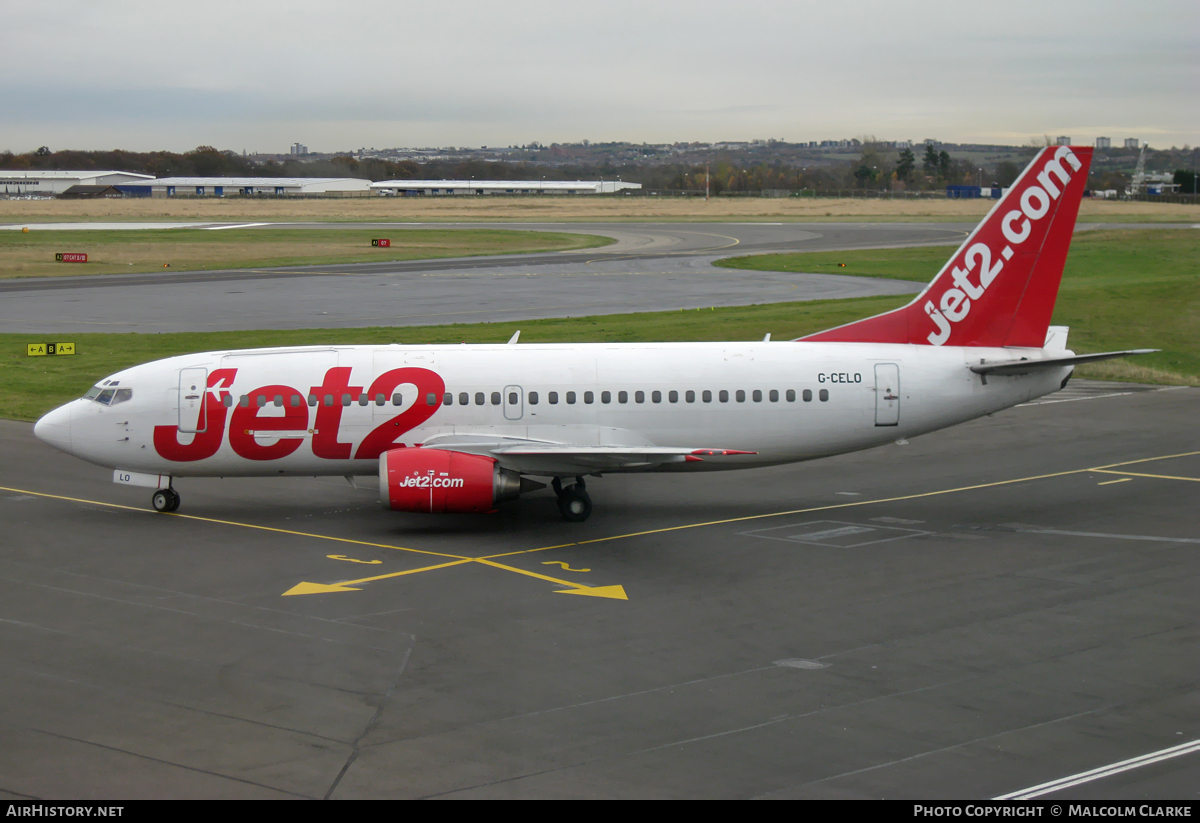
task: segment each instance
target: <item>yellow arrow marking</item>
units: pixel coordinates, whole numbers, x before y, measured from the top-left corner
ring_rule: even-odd
[[[621,585],[611,585],[613,586],[595,587],[584,587],[573,589],[556,591],[555,593],[573,594],[623,600],[628,600],[626,593]]]
[[[591,569],[574,569],[570,568],[568,563],[561,561],[543,561],[542,565],[559,565],[565,571],[585,573],[591,571]]]
[[[1117,474],[1158,479],[1178,480],[1196,482],[1200,482],[1200,478],[1185,477],[1177,476],[1169,476],[1153,474],[1140,473],[1123,471],[1109,471],[1102,469],[1095,469],[1096,472],[1100,473]]]
[[[283,593],[283,596],[321,593],[343,591],[360,591],[361,589],[347,587],[345,586],[303,582]]]
[[[363,564],[381,564],[382,560],[361,560],[347,557],[343,555],[327,555],[327,558],[349,562]]]
[[[351,587],[361,584],[396,577],[460,565],[474,561],[470,559],[465,559],[446,563],[348,581],[330,586],[330,585],[303,582],[285,592],[283,596],[299,594],[310,594],[340,591],[357,591],[361,589]]]
[[[625,600],[629,600],[621,585],[598,587],[589,587],[569,581],[562,580],[526,570],[501,564],[485,558],[476,558],[475,562],[569,587],[569,589],[555,592],[586,595]]]

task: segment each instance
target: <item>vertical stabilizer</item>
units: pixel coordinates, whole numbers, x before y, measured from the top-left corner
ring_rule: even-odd
[[[925,345],[1042,347],[1045,342],[1091,161],[1092,148],[1057,146],[1044,148],[914,302],[893,311],[801,338],[806,341],[905,343]]]

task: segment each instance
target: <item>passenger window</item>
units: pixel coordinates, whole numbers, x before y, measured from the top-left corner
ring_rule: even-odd
[[[645,402],[645,393],[639,390],[635,392],[635,402],[640,404]]]
[[[572,391],[566,392],[566,404],[576,404],[576,393]]]
[[[453,393],[449,392],[444,393],[442,401],[443,405],[448,406],[453,405]]]
[[[234,406],[234,400],[232,395],[226,394],[222,397],[222,404],[228,408]]]
[[[517,392],[510,392],[508,396],[508,401],[509,405],[516,406],[519,402],[519,398]]]
[[[531,391],[527,394],[529,405],[536,405],[538,402],[538,393],[535,391]],[[512,402],[515,406],[515,399],[509,402]],[[516,395],[511,395],[514,397]]]
[[[318,399],[317,395],[310,393],[307,399],[309,407],[314,407],[318,405]]]
[[[594,393],[590,391],[586,391],[584,394],[584,404],[593,404],[594,400]]]
[[[653,391],[651,397],[653,403],[661,403],[662,396],[660,391]]]
[[[428,393],[426,399],[427,406],[434,406],[438,405],[438,399],[436,393]]]
[[[778,390],[770,390],[769,395],[769,400],[772,402],[778,402],[779,398],[779,394]]]
[[[369,398],[367,394],[364,393],[359,395],[358,402],[360,406],[367,406],[369,403]]]
[[[470,401],[469,393],[465,392],[461,392],[459,395],[459,405],[469,405]]]
[[[480,406],[485,405],[485,394],[482,392],[476,392],[474,399],[475,405]]]
[[[702,393],[702,401],[706,403],[712,402],[712,392],[709,390],[704,390]]]
[[[677,391],[673,390],[669,392],[668,398],[670,403],[677,403],[679,396]]]
[[[293,394],[290,399],[290,404],[292,408],[298,408],[301,404],[302,398],[298,395]]]
[[[502,401],[501,398],[501,393],[497,391],[498,392],[492,392],[491,395],[490,401],[492,405],[500,405]]]
[[[736,401],[740,403],[745,402],[746,394],[744,390],[737,390],[735,395]]]
[[[283,399],[282,395],[276,395],[273,399],[274,406],[279,407],[283,407]]]
[[[812,391],[809,389],[805,389],[803,392],[803,402],[812,402]],[[794,400],[794,391],[789,390],[789,400]]]
[[[333,395],[327,394],[324,397],[324,406],[329,407],[333,406],[334,402],[334,398]]]
[[[607,391],[603,391],[601,394],[601,401],[603,404],[607,404],[611,403],[611,392]]]
[[[262,395],[258,395],[255,399],[256,401],[256,405],[260,408],[265,407],[266,403],[266,396]],[[349,397],[347,394],[347,401]]]
[[[761,390],[754,390],[753,393],[752,398],[754,402],[762,402],[762,394]]]
[[[386,396],[382,393],[377,393],[375,397],[375,403],[377,407],[385,406],[387,401]]]
[[[727,390],[719,390],[719,401],[723,403],[728,402],[729,398],[729,394]]]
[[[828,401],[829,397],[829,393],[827,389],[821,389],[819,392],[819,399],[823,402]]]
[[[343,394],[341,399],[341,403],[343,407],[347,407],[351,405],[352,399],[351,394]]]
[[[695,392],[692,390],[688,390],[685,394],[685,398],[686,402],[691,403],[695,403]]]
[[[625,391],[618,391],[618,403],[623,404],[628,403],[628,393]]]
[[[242,395],[239,399],[239,407],[245,408],[249,406],[249,397],[246,395]]]
[[[128,388],[122,388],[117,390],[112,401],[112,405],[116,405],[123,402],[130,400],[132,396],[132,389]],[[226,399],[230,396],[226,395]]]
[[[558,393],[552,391],[548,393],[548,403],[553,404],[558,404]]]
[[[394,393],[392,397],[392,402],[393,406],[401,406],[403,403],[402,393]]]

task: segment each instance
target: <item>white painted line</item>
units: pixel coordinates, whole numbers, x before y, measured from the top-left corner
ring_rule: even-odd
[[[1015,530],[1022,533],[1028,533],[1103,538],[1120,539],[1140,541],[1164,542],[1200,544],[1200,539],[1194,538],[1179,538],[1154,536],[1101,533],[1047,529],[1021,528]]]
[[[205,230],[219,230],[234,229],[265,226],[269,225],[273,225],[269,223],[252,223],[231,225],[213,226],[206,227]]]
[[[994,798],[994,800],[1027,800],[1130,770],[1195,752],[1200,751],[1200,739],[1183,744],[1087,771]]]
[[[1032,406],[1057,403],[1074,402],[1082,400],[1090,400],[1129,395],[1134,392],[1119,392],[1109,394],[1085,396],[1058,400],[1039,401],[1035,401],[1027,403],[1019,404],[1018,407]]]

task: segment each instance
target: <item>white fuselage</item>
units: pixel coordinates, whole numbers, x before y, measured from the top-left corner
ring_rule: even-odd
[[[736,343],[295,347],[207,353],[174,357],[127,369],[105,381],[132,392],[115,406],[84,398],[61,407],[38,423],[38,436],[88,461],[120,470],[177,476],[369,475],[377,473],[380,452],[453,434],[592,446],[681,446],[741,450],[755,454],[616,470],[713,470],[787,463],[858,450],[954,425],[1058,390],[1071,372],[1070,366],[1043,368],[1026,375],[981,377],[967,368],[980,362],[1063,355],[1040,349],[993,349],[857,343],[760,342]],[[576,465],[523,467],[519,456],[504,459],[507,469],[540,475],[581,473]]]

